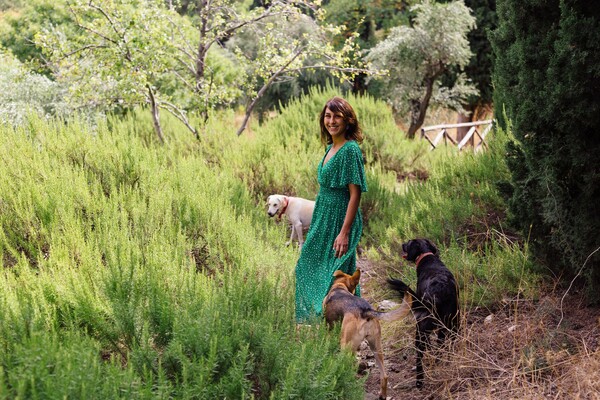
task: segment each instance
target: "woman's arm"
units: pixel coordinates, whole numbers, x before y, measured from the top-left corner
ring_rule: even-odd
[[[336,257],[339,258],[345,254],[348,250],[349,233],[357,213],[360,202],[361,194],[361,190],[359,186],[354,184],[349,184],[350,199],[347,207],[346,214],[341,230],[334,242],[333,247]]]

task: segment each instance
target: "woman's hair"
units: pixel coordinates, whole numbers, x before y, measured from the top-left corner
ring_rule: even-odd
[[[325,144],[331,144],[333,140],[331,135],[325,127],[324,119],[327,108],[334,113],[341,113],[346,124],[345,138],[348,140],[354,140],[361,144],[363,140],[363,134],[355,113],[352,107],[345,99],[336,96],[327,101],[320,115],[321,141]]]

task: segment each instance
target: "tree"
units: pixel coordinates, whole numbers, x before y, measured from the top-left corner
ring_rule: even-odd
[[[362,55],[377,44],[378,38],[387,34],[391,28],[408,21],[408,15],[407,8],[420,0],[405,0],[401,1],[391,0],[380,0],[376,1],[366,0],[332,0],[325,3],[325,8],[327,12],[327,21],[335,25],[344,26],[342,37],[357,33],[357,47]],[[379,92],[371,86],[367,85],[368,75],[360,74],[353,79],[352,90],[354,94],[368,92],[379,98]]]
[[[268,18],[264,24],[251,26],[241,31],[252,37],[254,45],[252,51],[237,45],[235,41],[228,47],[233,48],[241,63],[245,63],[251,92],[247,103],[245,117],[237,133],[239,135],[246,129],[249,118],[259,100],[274,83],[296,77],[307,71],[315,71],[324,70],[342,82],[360,73],[368,74],[375,73],[355,57],[357,47],[356,42],[357,34],[348,35],[343,42],[343,46],[336,48],[331,42],[331,38],[341,32],[342,27],[336,27],[323,23],[324,11],[311,5],[316,19],[304,13],[287,14],[285,18]]]
[[[57,77],[67,81],[72,85],[71,93],[84,99],[129,107],[141,104],[150,105],[158,138],[163,140],[158,111],[165,110],[176,116],[199,139],[198,128],[190,121],[189,114],[198,114],[205,122],[209,109],[233,103],[245,93],[249,98],[246,117],[239,133],[244,129],[257,100],[278,78],[307,69],[322,68],[334,70],[345,76],[363,70],[352,68],[348,55],[353,47],[353,37],[347,39],[347,48],[336,52],[327,43],[328,35],[337,33],[333,27],[318,25],[317,20],[324,18],[321,11],[313,1],[272,1],[266,6],[246,10],[243,3],[232,0],[199,0],[193,8],[197,14],[192,18],[178,14],[173,7],[166,7],[164,0],[75,0],[69,8],[79,28],[78,35],[68,35],[62,29],[47,30],[36,38],[54,64]],[[248,57],[241,48],[229,49],[224,45],[238,34],[252,30],[258,34],[256,58]],[[287,27],[301,20],[311,22],[311,32],[298,37],[288,35]],[[257,76],[263,79],[263,86],[257,89]],[[306,66],[305,60],[318,60]]]
[[[475,27],[475,20],[462,1],[455,1],[445,4],[438,4],[426,1],[410,9],[416,13],[413,27],[401,26],[392,29],[389,36],[370,51],[367,58],[375,67],[390,71],[385,80],[382,91],[396,114],[410,114],[410,123],[407,135],[411,139],[423,123],[429,103],[451,107],[460,111],[465,98],[478,92],[462,73],[452,87],[441,86],[441,76],[452,66],[464,67],[472,56],[467,38],[468,32]]]
[[[510,188],[508,192],[511,221],[529,237],[531,246],[537,259],[545,262],[550,270],[571,277],[581,274],[586,277],[590,292],[597,301],[600,297],[600,214],[598,208],[600,193],[600,165],[597,160],[600,146],[600,4],[583,0],[531,0],[525,3],[518,0],[497,0],[498,28],[492,35],[492,42],[496,58],[493,77],[495,113],[500,125],[512,132],[514,139],[508,146],[507,162],[512,175]]]
[[[64,87],[43,75],[34,73],[25,68],[13,55],[0,49],[0,124],[20,125],[26,118],[28,112],[35,112],[43,116],[54,116],[65,117],[74,112],[64,100]]]
[[[178,58],[182,52],[178,49],[188,49],[187,39],[193,32],[192,25],[172,10],[164,8],[161,1],[150,1],[139,4],[135,1],[87,1],[77,0],[70,4],[69,9],[77,28],[58,26],[43,30],[34,38],[47,57],[57,80],[68,84],[71,102],[87,107],[102,107],[108,110],[118,107],[133,107],[137,105],[150,105],[155,129],[160,142],[164,141],[159,114],[162,108],[179,118],[198,138],[198,132],[190,123],[185,109],[174,102],[172,96],[164,89],[173,87],[173,81],[184,72],[184,67]]]
[[[2,13],[0,20],[0,45],[9,50],[20,62],[25,64],[34,71],[50,76],[51,72],[44,64],[41,48],[35,45],[34,40],[35,34],[48,27],[60,25],[66,28],[72,24],[71,16],[65,6],[67,2],[66,0],[28,0],[22,4],[12,0],[8,10]]]

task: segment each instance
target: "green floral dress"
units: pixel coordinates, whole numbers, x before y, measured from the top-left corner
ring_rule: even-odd
[[[362,192],[366,192],[367,188],[362,153],[356,141],[347,141],[323,166],[325,155],[318,166],[318,180],[320,187],[316,200],[311,224],[296,267],[296,320],[300,324],[322,314],[322,302],[331,286],[334,272],[339,269],[351,275],[356,269],[356,249],[362,234],[362,215],[359,209],[351,228],[347,253],[336,259],[333,244],[343,225],[350,197],[348,184],[357,184]],[[333,145],[328,145],[326,155]],[[355,294],[360,295],[359,287]]]

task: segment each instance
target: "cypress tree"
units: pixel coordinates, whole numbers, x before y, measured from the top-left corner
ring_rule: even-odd
[[[535,255],[552,270],[567,277],[576,276],[581,270],[596,300],[600,299],[600,251],[594,253],[600,244],[600,147],[600,3],[583,0],[497,0],[498,26],[491,38],[495,59],[493,78],[495,114],[501,126],[510,130],[514,137],[507,150],[508,163],[512,176],[509,205],[513,223],[529,236]]]

